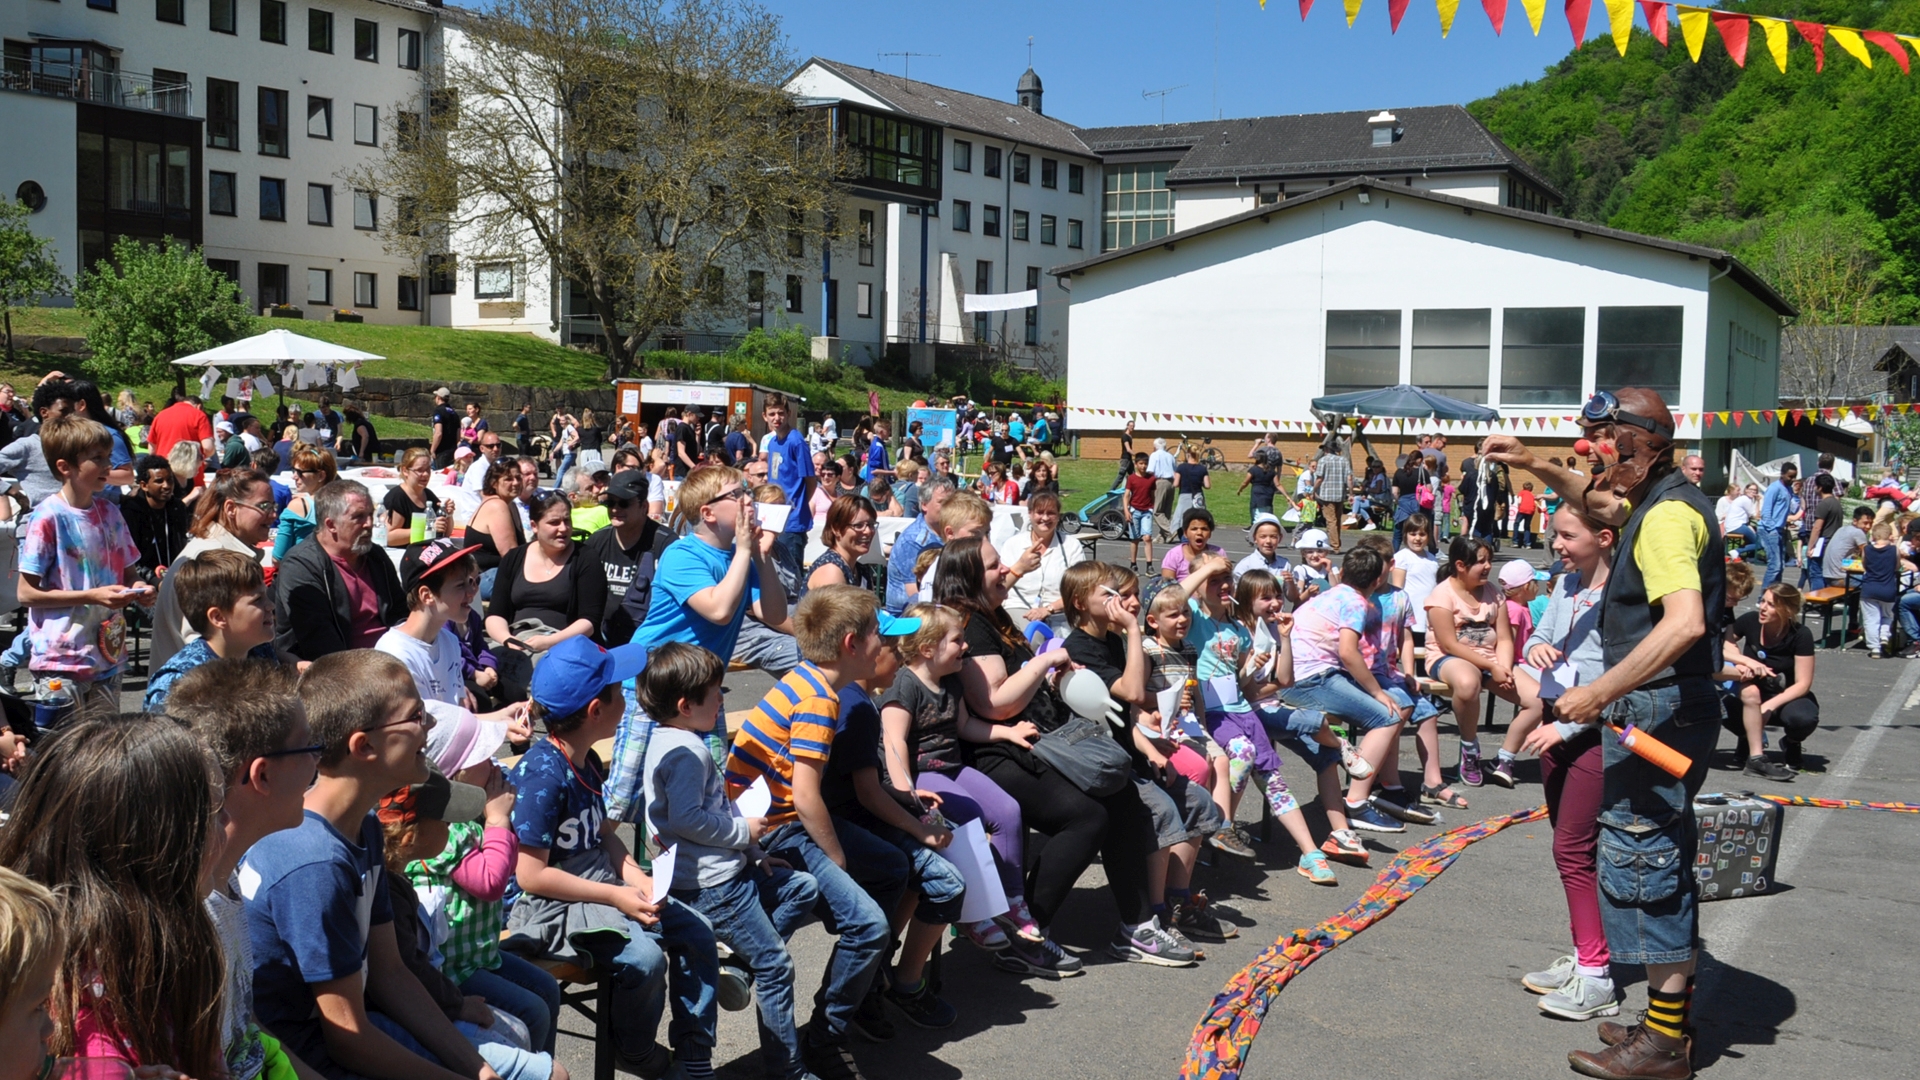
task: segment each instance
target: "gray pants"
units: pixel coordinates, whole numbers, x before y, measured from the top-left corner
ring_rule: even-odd
[[[1175,524],[1171,517],[1177,485],[1173,479],[1156,479],[1154,496],[1155,522],[1160,539],[1171,542],[1175,539]]]

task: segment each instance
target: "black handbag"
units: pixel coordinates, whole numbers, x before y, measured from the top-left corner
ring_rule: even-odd
[[[1059,726],[1039,736],[1030,749],[1033,754],[1089,796],[1102,797],[1118,793],[1132,778],[1132,764],[1126,752],[1108,733],[1103,725],[1071,713],[1069,718]]]

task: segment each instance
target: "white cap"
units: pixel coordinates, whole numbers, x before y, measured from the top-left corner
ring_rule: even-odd
[[[1534,581],[1534,568],[1524,560],[1516,558],[1505,564],[1499,572],[1499,581],[1502,589],[1511,589]]]
[[[507,741],[507,727],[504,723],[484,721],[463,707],[438,701],[426,701],[425,706],[436,722],[427,735],[427,754],[445,775],[451,776],[463,769],[487,760]]]
[[[1297,535],[1294,547],[1299,550],[1330,550],[1330,546],[1327,531],[1317,528],[1309,528],[1302,531]]]

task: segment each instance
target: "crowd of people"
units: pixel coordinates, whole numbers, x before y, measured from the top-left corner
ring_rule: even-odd
[[[23,488],[19,593],[29,615],[14,665],[66,690],[58,712],[12,709],[0,745],[0,1027],[57,1056],[118,1057],[161,1076],[566,1079],[553,1051],[561,995],[542,963],[569,962],[612,981],[611,1041],[620,1068],[643,1077],[710,1077],[719,1010],[752,1007],[769,1076],[859,1077],[850,1039],[956,1023],[927,966],[948,933],[1020,977],[1079,977],[1085,960],[1057,943],[1067,898],[1097,855],[1115,913],[1106,952],[1151,967],[1190,967],[1248,922],[1208,897],[1200,852],[1256,858],[1239,806],[1250,782],[1295,849],[1297,874],[1316,887],[1372,860],[1361,835],[1437,825],[1485,782],[1513,788],[1521,755],[1538,755],[1576,952],[1525,979],[1549,1013],[1580,1020],[1618,1014],[1611,960],[1649,965],[1649,1013],[1575,1068],[1594,1076],[1684,1076],[1694,929],[1689,876],[1625,887],[1598,852],[1690,851],[1684,798],[1698,789],[1719,725],[1673,722],[1711,700],[1747,772],[1788,780],[1820,718],[1799,590],[1726,560],[1712,503],[1673,462],[1671,421],[1651,391],[1598,395],[1583,418],[1601,447],[1565,463],[1490,436],[1451,486],[1444,436],[1359,479],[1318,461],[1325,529],[1302,523],[1289,561],[1283,522],[1256,504],[1251,553],[1235,562],[1214,544],[1208,469],[1190,452],[1171,474],[1179,517],[1152,567],[1159,454],[1130,456],[1135,565],[1101,561],[1065,532],[1050,454],[1022,449],[968,485],[910,429],[898,446],[877,417],[845,461],[811,440],[783,395],[767,395],[757,442],[741,418],[669,415],[598,469],[567,458],[606,445],[591,413],[556,417],[557,489],[478,415],[437,417],[430,446],[407,451],[380,506],[327,446],[295,441],[282,493],[266,447],[209,475],[214,430],[175,424],[203,457],[134,456],[106,409],[43,383]],[[968,880],[942,853],[976,820],[987,835],[1000,911],[963,920]],[[1684,781],[1641,769],[1602,731],[1603,708],[1696,759]],[[836,941],[804,1024],[787,940],[817,920]],[[463,529],[430,485],[446,430],[473,461],[454,481],[480,497]],[[142,609],[154,629],[142,712],[121,710],[129,616]],[[1354,485],[1393,523],[1342,546],[1338,530]],[[1556,564],[1494,559],[1501,529],[1524,547],[1539,509]],[[729,712],[721,683],[740,664],[777,680],[755,705]],[[1515,707],[1501,744],[1483,754],[1478,731],[1487,694]],[[1902,557],[1889,528],[1867,521],[1867,572]],[[1607,808],[1668,806],[1651,830],[1619,827]],[[1024,528],[994,543],[995,505],[1022,505]],[[1816,510],[1815,543],[1853,543]],[[1278,445],[1265,441],[1252,461],[1277,479]],[[1412,736],[1418,775],[1401,772],[1401,737]],[[1449,711],[1459,746],[1444,753],[1438,719]],[[1875,626],[1914,615],[1889,596]],[[885,547],[879,520],[911,518]]]

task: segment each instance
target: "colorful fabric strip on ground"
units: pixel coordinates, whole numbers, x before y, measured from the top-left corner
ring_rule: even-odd
[[[1513,825],[1546,818],[1548,809],[1543,806],[1470,824],[1433,837],[1400,853],[1380,874],[1373,885],[1349,907],[1310,930],[1300,929],[1276,943],[1233,977],[1195,1029],[1181,1075],[1188,1080],[1237,1080],[1271,1001],[1293,977],[1329,951],[1381,919],[1448,868],[1466,847]]]
[[[1788,796],[1769,794],[1756,794],[1751,797],[1785,806],[1792,806],[1820,808],[1873,810],[1900,813],[1920,814],[1920,804],[1891,802],[1865,802],[1858,800],[1827,799],[1796,795]]]

